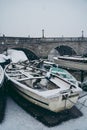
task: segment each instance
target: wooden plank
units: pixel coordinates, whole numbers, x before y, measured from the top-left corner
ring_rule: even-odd
[[[29,77],[25,78],[17,79],[17,81],[22,81],[35,79],[44,79],[46,77],[42,76],[40,77]]]

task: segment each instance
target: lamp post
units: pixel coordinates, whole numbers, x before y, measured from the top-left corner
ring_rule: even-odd
[[[44,38],[44,29],[42,29],[42,38]]]
[[[82,29],[82,39],[84,36],[84,31]]]

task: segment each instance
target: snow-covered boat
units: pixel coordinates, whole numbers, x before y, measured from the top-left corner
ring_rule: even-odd
[[[3,85],[4,79],[4,71],[2,67],[0,65],[0,91]]]
[[[74,84],[74,85],[67,81],[63,78],[57,75],[53,74],[52,74],[49,72],[44,71],[43,69],[34,67],[35,66],[24,65],[21,63],[10,63],[5,69],[5,75],[6,77],[12,85],[11,87],[19,94],[29,101],[37,105],[54,112],[58,112],[63,110],[72,108],[73,105],[77,102],[79,95],[81,91],[81,90],[78,86],[78,84]]]

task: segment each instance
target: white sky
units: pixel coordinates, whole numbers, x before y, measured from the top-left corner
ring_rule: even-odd
[[[48,37],[61,37],[62,35],[66,37],[75,36],[77,37],[82,35],[80,31],[84,30],[84,36],[87,36],[87,0],[0,0],[0,35],[4,34],[7,36],[28,36],[30,35],[32,37],[41,37],[42,35],[42,29],[46,30],[45,31],[45,36]]]

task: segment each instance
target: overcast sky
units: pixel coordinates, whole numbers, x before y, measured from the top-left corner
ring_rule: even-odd
[[[0,0],[0,35],[4,34],[7,36],[23,36],[25,37],[30,35],[32,37],[41,37],[42,35],[42,29],[46,30],[45,31],[45,36],[48,37],[61,37],[62,35],[66,37],[76,37],[81,36],[81,33],[83,29],[84,31],[84,36],[86,36],[87,38],[87,0]]]

